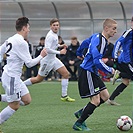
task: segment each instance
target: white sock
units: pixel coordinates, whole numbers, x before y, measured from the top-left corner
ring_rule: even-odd
[[[62,79],[61,83],[62,87],[62,97],[67,96],[67,92],[68,84],[68,79]]]
[[[9,106],[8,106],[0,112],[0,125],[10,118],[16,111],[14,110]]]
[[[30,79],[32,78],[30,78],[24,81],[24,82],[26,86],[32,85],[32,83]]]
[[[3,102],[7,102],[7,98],[6,100],[7,95],[5,94],[1,94],[1,101]]]

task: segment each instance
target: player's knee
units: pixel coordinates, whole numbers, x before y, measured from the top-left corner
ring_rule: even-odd
[[[127,87],[129,84],[130,80],[128,79],[123,79],[122,83],[123,81],[123,85],[124,83]]]
[[[108,100],[109,98],[109,96],[106,96],[104,100],[104,102]]]
[[[96,106],[98,106],[100,103],[100,99],[93,99],[91,102]]]
[[[63,74],[62,77],[66,79],[70,78],[70,76],[69,72],[67,72]]]
[[[106,102],[109,98],[109,94],[103,97],[104,102],[105,100]]]
[[[94,104],[97,106],[100,104],[100,100],[96,100]]]
[[[19,109],[19,106],[18,108],[17,106],[12,109],[16,111]]]
[[[28,95],[22,96],[20,103],[20,105],[25,106],[31,103],[31,99],[32,101],[30,94],[26,94]]]
[[[108,100],[110,96],[108,91],[107,90],[106,88],[105,90],[103,90],[101,94],[101,98],[103,101],[107,101]]]
[[[25,106],[30,104],[32,102],[30,101],[25,101],[24,104]]]
[[[25,105],[29,105],[30,104],[32,99],[30,97],[28,100],[27,98],[24,102],[23,100],[24,104]]]
[[[130,82],[126,81],[122,83],[125,84],[127,86],[130,84],[128,83]]]

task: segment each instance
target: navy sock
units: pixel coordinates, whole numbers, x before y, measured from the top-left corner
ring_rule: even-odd
[[[77,122],[82,123],[91,115],[96,108],[98,106],[96,106],[90,102],[89,102],[85,108],[84,109],[81,116],[77,121]]]
[[[114,100],[116,96],[120,95],[119,94],[123,92],[123,91],[127,86],[123,83],[122,83],[114,90],[109,99],[112,100]]]

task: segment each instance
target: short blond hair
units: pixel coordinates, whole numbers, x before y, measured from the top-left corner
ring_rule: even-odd
[[[108,18],[104,20],[103,23],[103,28],[105,28],[106,26],[109,27],[113,25],[111,24],[117,24],[117,23],[114,19]]]

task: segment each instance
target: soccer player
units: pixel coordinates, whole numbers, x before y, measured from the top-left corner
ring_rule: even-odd
[[[133,75],[133,18],[132,16],[131,23],[131,28],[124,32],[120,38],[116,41],[113,52],[113,56],[116,62],[116,69],[117,69],[113,78],[113,85],[118,78],[122,78],[122,83],[116,87],[116,88],[111,95],[108,101],[107,102],[108,104],[113,105],[121,105],[113,100],[115,99],[115,98],[122,93],[124,89],[128,86]],[[119,54],[120,48],[123,50],[121,52],[119,56]]]
[[[79,93],[82,99],[83,98],[90,98],[90,102],[84,107],[78,111],[73,114],[79,119],[74,123],[73,128],[74,130],[83,131],[91,130],[86,126],[85,121],[94,111],[94,110],[107,100],[108,100],[109,96],[108,90],[107,89],[104,83],[100,78],[98,75],[98,69],[99,69],[107,73],[111,73],[114,74],[114,68],[107,66],[102,60],[102,58],[106,50],[106,48],[109,43],[109,38],[114,36],[114,35],[117,31],[117,23],[115,20],[111,19],[105,19],[103,23],[103,29],[102,33],[96,33],[94,34],[89,38],[83,41],[77,51],[77,54],[78,58],[82,59],[83,61],[80,66],[81,70],[80,71],[78,83]],[[88,48],[87,52],[84,58],[84,59],[83,58],[83,53],[85,48]]]
[[[2,57],[0,53],[0,83],[1,82],[2,70],[2,63],[1,65],[2,59],[4,57]],[[0,48],[0,52],[1,54],[1,46]]]
[[[48,53],[46,57],[42,59],[40,63],[40,67],[38,73],[39,74],[35,77],[30,78],[23,82],[28,86],[36,83],[38,83],[44,80],[44,78],[48,75],[51,70],[55,70],[56,71],[61,75],[62,75],[61,86],[62,84],[62,91],[61,100],[64,101],[73,102],[76,100],[71,98],[70,98],[67,93],[68,83],[69,76],[69,72],[68,71],[64,65],[56,56],[56,54],[66,54],[66,48],[67,48],[66,44],[60,45],[58,43],[58,37],[57,33],[59,29],[60,26],[59,21],[57,18],[55,18],[50,21],[50,31],[47,33],[45,41],[45,47]],[[55,50],[59,47],[62,47],[63,49],[59,51]]]
[[[1,45],[0,48],[0,64],[2,62],[2,58],[3,58],[1,54]]]
[[[8,106],[3,109],[0,113],[0,124],[4,123],[7,120],[19,109],[20,104],[24,105],[28,105],[31,101],[31,97],[29,92],[28,89],[24,83],[20,78],[22,73],[22,68],[25,62],[26,66],[31,67],[35,65],[47,54],[46,49],[43,49],[38,57],[34,59],[32,59],[30,54],[28,44],[24,39],[26,39],[30,30],[29,19],[25,17],[21,17],[16,20],[16,29],[17,33],[11,37],[8,38],[0,48],[0,55],[4,55],[2,54],[6,53],[7,60],[7,64],[4,66],[4,70],[2,76],[2,85],[5,91],[5,93],[4,97],[1,97],[1,94],[0,96],[0,100],[3,98],[8,102]]]

